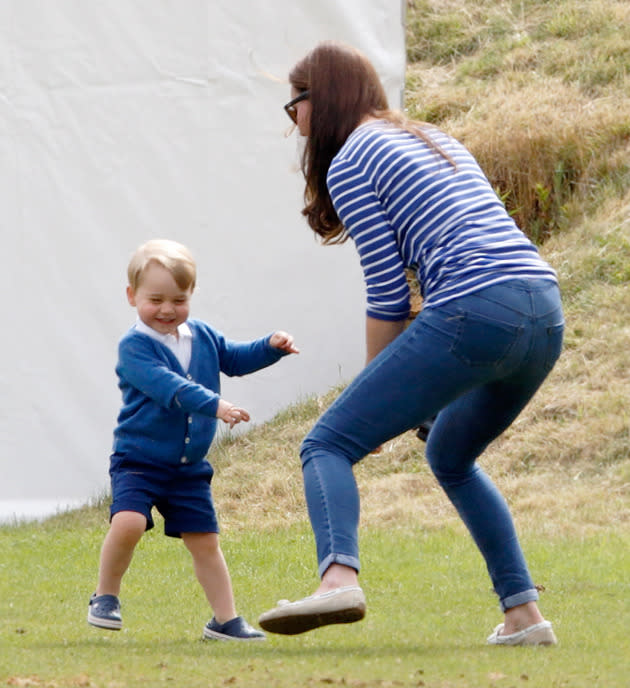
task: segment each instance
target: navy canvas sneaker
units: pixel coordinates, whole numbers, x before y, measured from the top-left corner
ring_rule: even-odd
[[[116,596],[107,594],[98,596],[93,593],[89,603],[87,620],[89,624],[101,628],[112,630],[120,630],[122,626],[121,609],[119,600]]]
[[[248,641],[251,640],[265,640],[266,637],[264,633],[255,629],[250,625],[240,615],[223,624],[219,624],[214,617],[205,626],[203,632],[203,637],[207,639]]]

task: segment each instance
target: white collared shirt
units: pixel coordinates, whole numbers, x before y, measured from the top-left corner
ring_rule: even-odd
[[[135,324],[135,328],[140,332],[144,333],[167,346],[174,354],[185,372],[187,371],[190,364],[192,349],[192,332],[187,323],[183,323],[178,326],[178,337],[172,334],[162,334],[145,324],[142,320],[138,319]]]

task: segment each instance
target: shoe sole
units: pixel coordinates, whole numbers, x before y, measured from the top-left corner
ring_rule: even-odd
[[[88,613],[87,622],[91,625],[100,628],[108,630],[120,630],[122,627],[122,621],[110,620],[100,618]]]
[[[274,609],[259,617],[259,625],[266,631],[287,635],[294,635],[306,632],[326,625],[352,623],[359,621],[364,618],[366,611],[365,599],[361,590],[343,592],[343,596],[347,599],[345,606],[326,609],[326,601],[322,605],[322,600],[310,600],[300,605],[295,603]]]
[[[259,622],[262,628],[266,631],[279,634],[290,635],[300,634],[326,625],[352,623],[359,621],[364,618],[366,609],[354,608],[338,611],[307,614],[278,618],[261,619]]]

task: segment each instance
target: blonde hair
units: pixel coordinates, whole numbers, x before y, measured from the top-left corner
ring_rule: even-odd
[[[185,246],[175,241],[163,239],[155,239],[147,242],[139,247],[134,253],[129,263],[127,272],[129,285],[134,291],[139,287],[145,271],[150,263],[156,263],[170,272],[179,288],[183,290],[194,288],[196,283],[196,265],[191,253]]]

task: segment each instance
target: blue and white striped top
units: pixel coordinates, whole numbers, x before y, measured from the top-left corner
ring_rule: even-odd
[[[401,320],[409,315],[409,291],[404,268],[415,267],[423,299],[423,308],[435,307],[453,299],[494,284],[516,278],[542,278],[557,281],[555,272],[539,255],[537,249],[512,220],[476,161],[463,145],[448,135],[431,127],[424,129],[433,141],[455,161],[456,167],[420,139],[384,121],[374,120],[359,126],[348,138],[332,162],[327,177],[327,184],[335,210],[358,250],[367,288],[367,315],[382,320]]]

